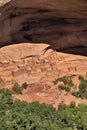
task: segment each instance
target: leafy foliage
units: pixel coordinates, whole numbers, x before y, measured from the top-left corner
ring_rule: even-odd
[[[22,89],[27,89],[28,85],[25,81],[21,86]]]
[[[81,78],[80,77],[81,81],[81,82],[79,86],[79,91],[72,93],[72,95],[73,95],[80,98],[85,99],[87,99],[87,79]]]
[[[18,94],[22,94],[22,90],[25,89],[27,89],[28,85],[26,82],[21,85],[21,87],[17,82],[13,85],[12,89],[14,93]]]
[[[44,104],[40,104],[37,102],[30,103],[19,101],[21,100],[13,100],[12,95],[12,91],[11,91],[7,89],[3,89],[1,90],[0,91],[0,130],[87,130],[87,105],[83,104],[81,104],[77,107],[73,107],[65,106],[63,103],[63,102],[60,104],[61,108],[57,110],[51,106]],[[12,102],[11,103],[5,102],[5,98],[6,100],[11,99]]]
[[[12,97],[12,91],[7,89],[1,89],[0,92],[0,102],[7,104],[11,104],[13,102]]]
[[[19,85],[18,83],[15,83],[12,88],[13,91],[17,94],[22,94],[22,89]]]
[[[72,86],[73,88],[74,84],[72,80],[72,78],[76,75],[72,75],[70,76],[64,76],[53,81],[55,86],[58,82],[62,82],[63,84],[64,85],[60,85],[58,86],[59,90],[64,90],[68,92],[70,92]]]
[[[70,108],[75,108],[76,104],[75,105],[75,101],[72,101],[70,104]]]
[[[81,81],[85,80],[83,79],[85,78],[81,75],[79,75],[78,79]]]

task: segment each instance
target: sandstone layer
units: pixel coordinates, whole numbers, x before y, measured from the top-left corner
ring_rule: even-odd
[[[54,49],[59,50],[71,47],[87,47],[87,1],[85,0],[49,0],[23,0],[12,0],[0,8],[0,46],[1,46],[14,43],[23,42],[42,43],[48,43]]]
[[[76,75],[74,82],[75,83],[74,90],[78,90],[79,81],[78,80],[78,76],[81,75],[85,77],[87,74],[87,56],[87,41],[87,1],[85,0],[45,0],[5,0],[3,3],[3,0],[0,0],[0,45],[0,88],[11,88],[16,82],[20,85],[25,82],[28,84],[28,88],[21,93],[23,94],[14,95],[14,97],[28,102],[37,101],[41,103],[45,103],[53,105],[56,108],[61,101],[69,105],[71,101],[75,101],[77,104],[82,102],[87,103],[87,100],[78,99],[71,95],[71,94],[64,91],[60,92],[58,88],[58,84],[56,87],[52,82],[59,77],[67,75]],[[76,54],[85,55],[83,56],[75,55],[62,53],[57,51],[61,51]]]
[[[24,90],[22,95],[20,94],[15,95],[13,96],[21,100],[28,101],[26,102],[38,101],[41,103],[45,103],[53,105],[55,107],[57,107],[60,102],[62,101],[67,104],[68,104],[72,101],[75,101],[76,103],[77,104],[83,102],[87,103],[87,100],[84,100],[76,98],[69,93],[67,93],[64,91],[62,92],[58,90],[58,84],[56,87],[53,83],[53,81],[59,77],[61,77],[67,75],[76,75],[75,79],[74,80],[75,85],[73,89],[76,91],[77,89],[78,91],[78,84],[79,82],[77,77],[79,76],[77,75],[81,75],[85,77],[87,73],[87,57],[80,56],[76,55],[76,56],[68,54],[60,53],[62,52],[57,52],[51,49],[46,49],[50,46],[46,44],[39,45],[41,44],[34,45],[36,44],[23,43],[25,44],[21,43],[23,44],[19,44],[7,46],[0,49],[0,88],[7,88],[11,89],[14,84],[17,83],[21,85],[21,84],[25,82],[28,84],[28,88],[25,90]]]

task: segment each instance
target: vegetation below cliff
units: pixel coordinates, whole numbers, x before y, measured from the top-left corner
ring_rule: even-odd
[[[69,92],[74,96],[79,97],[77,98],[87,99],[87,75],[86,73],[86,78],[85,78],[82,76],[81,75],[77,76],[78,77],[78,79],[80,82],[78,86],[78,90],[76,90],[76,86],[74,82],[73,83],[73,78],[76,77],[76,76],[76,75],[65,76],[58,78],[52,82],[54,82],[54,86],[55,85],[59,83],[63,83],[58,85],[58,89],[61,91],[66,90],[64,91]]]
[[[37,102],[30,103],[19,101],[21,100],[14,100],[12,97],[12,93],[10,90],[6,89],[1,89],[0,92],[0,126],[0,130],[6,130],[4,129],[11,130],[86,130],[87,128],[87,105],[83,104],[78,105],[78,107],[75,107],[75,104],[72,102],[70,106],[67,106],[63,104],[63,102],[59,105],[59,109],[57,110],[51,106],[46,105],[44,104],[40,104]]]

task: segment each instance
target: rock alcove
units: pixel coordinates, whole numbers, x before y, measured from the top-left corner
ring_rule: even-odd
[[[50,0],[52,1],[46,0],[32,0],[34,1],[28,0],[14,0],[9,2],[0,8],[0,47],[2,47],[9,44],[18,43],[45,43],[49,44],[52,49],[54,49],[68,53],[79,54],[87,56],[87,1],[75,0],[71,1],[65,0]]]

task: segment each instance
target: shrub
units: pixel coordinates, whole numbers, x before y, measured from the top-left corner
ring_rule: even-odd
[[[76,96],[76,97],[84,99],[84,98],[87,99],[87,79],[81,79],[81,81],[79,87],[79,91],[72,93],[72,95]]]
[[[84,77],[80,75],[79,75],[78,79],[81,81],[84,81]]]
[[[87,87],[87,80],[83,80],[83,82],[82,80],[79,86],[80,89],[86,89]]]
[[[65,86],[63,85],[59,85],[58,88],[60,91],[63,90],[65,90]]]
[[[0,89],[0,94],[7,96],[11,96],[12,95],[12,91],[8,89],[2,88],[4,89]]]
[[[66,86],[65,91],[70,92],[70,87],[68,86]]]
[[[72,75],[70,76],[64,76],[59,78],[54,81],[54,85],[55,85],[59,82],[63,82],[64,85],[60,85],[58,86],[59,90],[64,90],[68,92],[70,92],[72,86],[73,88],[74,84],[72,80],[72,78],[76,75]]]
[[[69,86],[59,85],[58,88],[60,91],[63,90],[68,91],[66,92],[70,92],[70,87]]]
[[[76,104],[75,105],[75,101],[71,101],[70,106],[70,108],[75,108]]]
[[[28,85],[26,82],[22,84],[21,87],[23,89],[27,89]]]
[[[67,107],[66,104],[65,105],[63,101],[61,102],[60,103],[58,107],[58,110],[61,110],[66,108]]]
[[[64,76],[61,80],[63,81],[64,85],[69,85],[67,86],[73,87],[74,85],[73,81],[72,80],[72,76]]]
[[[0,90],[0,101],[5,103],[8,104],[12,104],[13,103],[12,96],[12,91],[8,89],[4,89],[4,88]]]
[[[19,85],[18,83],[15,83],[13,87],[12,88],[13,92],[15,92],[17,94],[22,94],[22,89]]]
[[[53,82],[55,86],[58,82],[58,79],[56,79],[53,81]]]
[[[87,105],[85,104],[79,104],[79,106],[75,107],[74,106],[72,102],[71,105],[72,103],[71,108],[65,105],[63,101],[59,104],[59,110],[57,110],[51,106],[44,104],[39,104],[38,102],[28,103],[23,101],[17,100],[12,98],[13,102],[13,104],[7,104],[4,100],[0,100],[0,130],[87,130]],[[3,89],[5,90],[0,90],[0,95],[2,96],[3,94],[5,98],[9,96],[7,95],[11,96],[11,95],[10,91],[6,89],[7,90]]]
[[[70,82],[67,84],[71,87],[75,86],[74,85],[73,81],[71,79]]]

